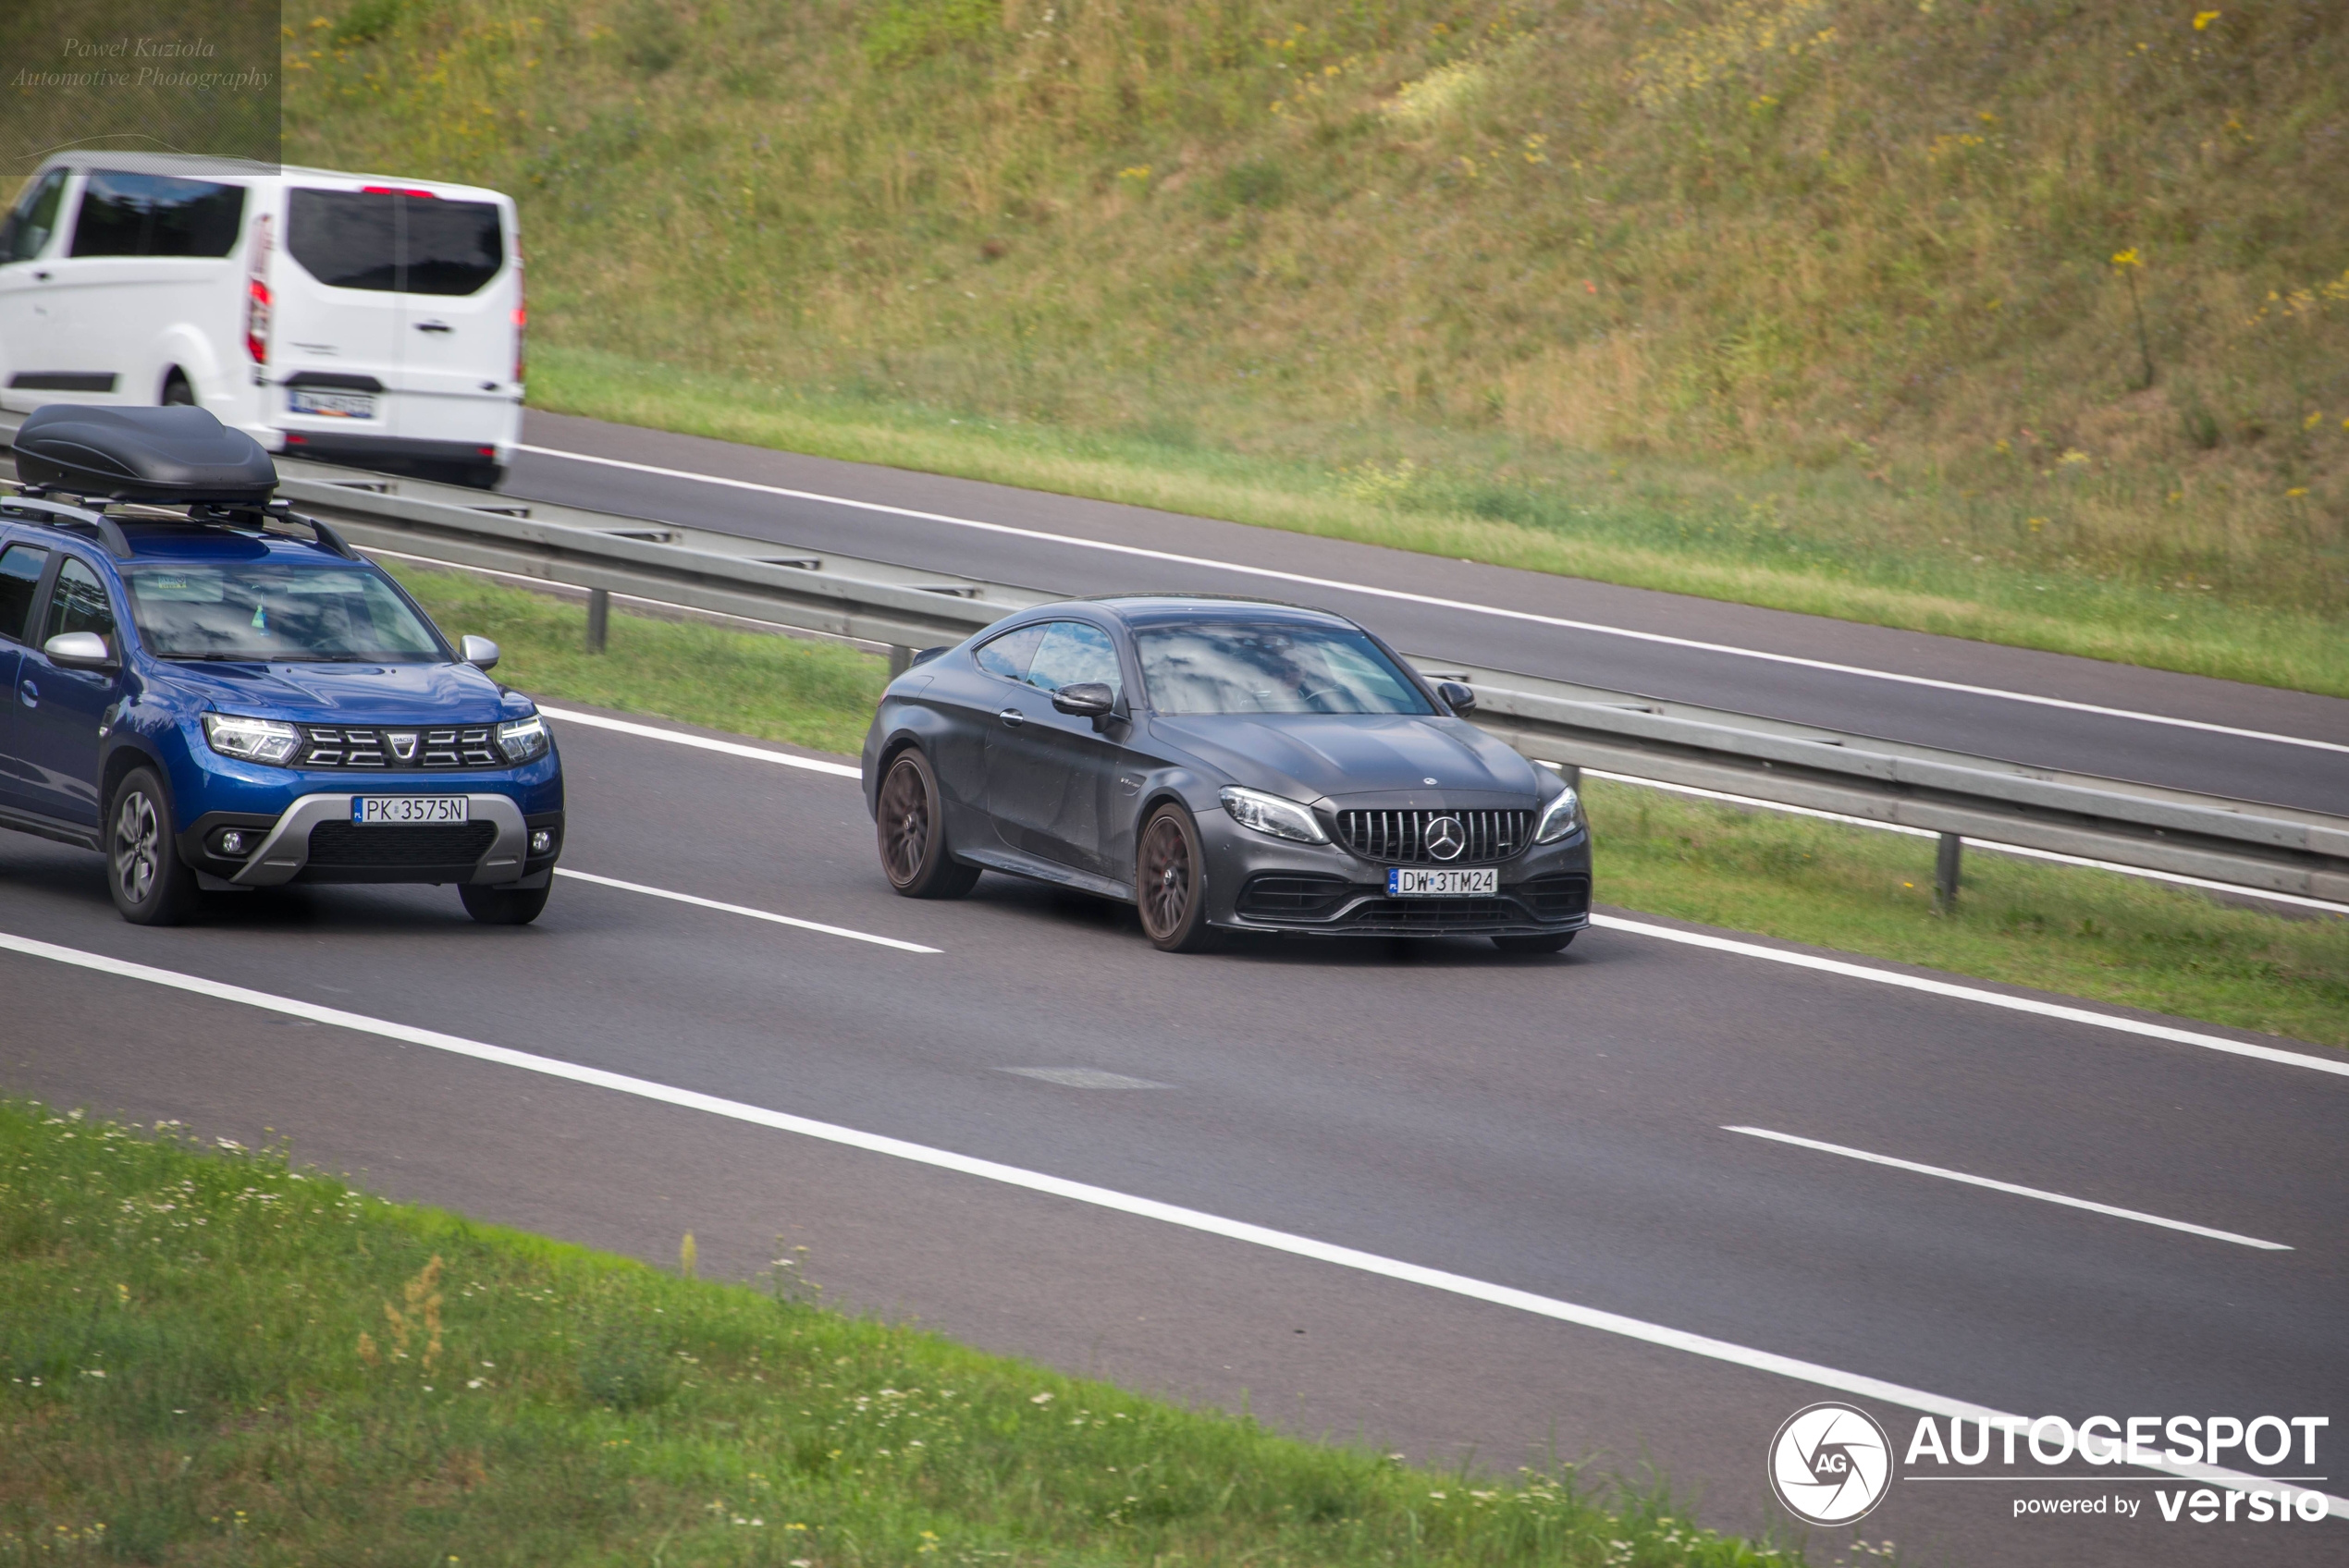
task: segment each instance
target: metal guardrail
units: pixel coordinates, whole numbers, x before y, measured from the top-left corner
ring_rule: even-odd
[[[1961,839],[2035,849],[2308,899],[2349,903],[2349,818],[2044,769],[1413,655],[1425,674],[1467,680],[1479,694],[1474,721],[1533,758],[1849,815],[1942,835],[1941,892],[1953,899]],[[650,521],[411,481],[357,477],[316,464],[282,462],[280,494],[329,521],[355,546],[883,644],[899,652],[959,640],[1016,610],[1063,596],[1049,590],[947,576],[896,563],[783,546],[685,524]]]

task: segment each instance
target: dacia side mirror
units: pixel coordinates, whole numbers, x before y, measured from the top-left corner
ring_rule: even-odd
[[[473,665],[486,671],[495,667],[502,655],[498,644],[489,639],[469,634],[461,639],[461,654],[463,662]]]
[[[1475,710],[1476,698],[1471,687],[1459,681],[1445,680],[1437,683],[1437,693],[1456,716],[1465,717]]]
[[[59,668],[95,670],[117,668],[117,662],[105,639],[97,632],[80,631],[61,633],[47,639],[42,650],[52,663]]]
[[[1103,682],[1079,682],[1060,687],[1052,692],[1053,706],[1061,713],[1097,719],[1112,713],[1115,704],[1115,695],[1111,686]]]

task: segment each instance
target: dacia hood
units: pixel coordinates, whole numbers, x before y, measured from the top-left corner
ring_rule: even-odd
[[[173,663],[166,680],[221,712],[308,723],[483,724],[531,711],[525,699],[504,695],[494,679],[473,665],[435,663]]]
[[[1235,782],[1305,802],[1327,797],[1368,805],[1368,797],[1393,797],[1392,803],[1519,805],[1543,792],[1535,766],[1518,753],[1462,719],[1403,715],[1307,715],[1155,717],[1152,734],[1228,776]]]

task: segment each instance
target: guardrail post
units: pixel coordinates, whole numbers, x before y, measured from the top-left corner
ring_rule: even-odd
[[[906,646],[892,645],[889,650],[888,660],[889,677],[892,679],[909,669],[914,650]]]
[[[588,596],[585,642],[586,651],[591,654],[603,654],[607,649],[609,610],[609,592],[602,588],[591,588]]]
[[[1959,834],[1944,832],[1938,836],[1935,885],[1935,910],[1940,913],[1953,913],[1957,905],[1960,885],[1962,839]]]

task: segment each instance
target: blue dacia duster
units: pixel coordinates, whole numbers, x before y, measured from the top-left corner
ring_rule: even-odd
[[[457,884],[467,912],[488,924],[525,924],[543,910],[564,831],[560,760],[533,702],[490,678],[497,645],[472,636],[456,651],[398,584],[325,526],[274,499],[276,468],[260,446],[198,408],[118,409],[53,405],[31,413],[14,437],[19,492],[0,498],[0,825],[100,851],[114,902],[131,922],[166,925],[187,917],[201,893],[311,882]]]

